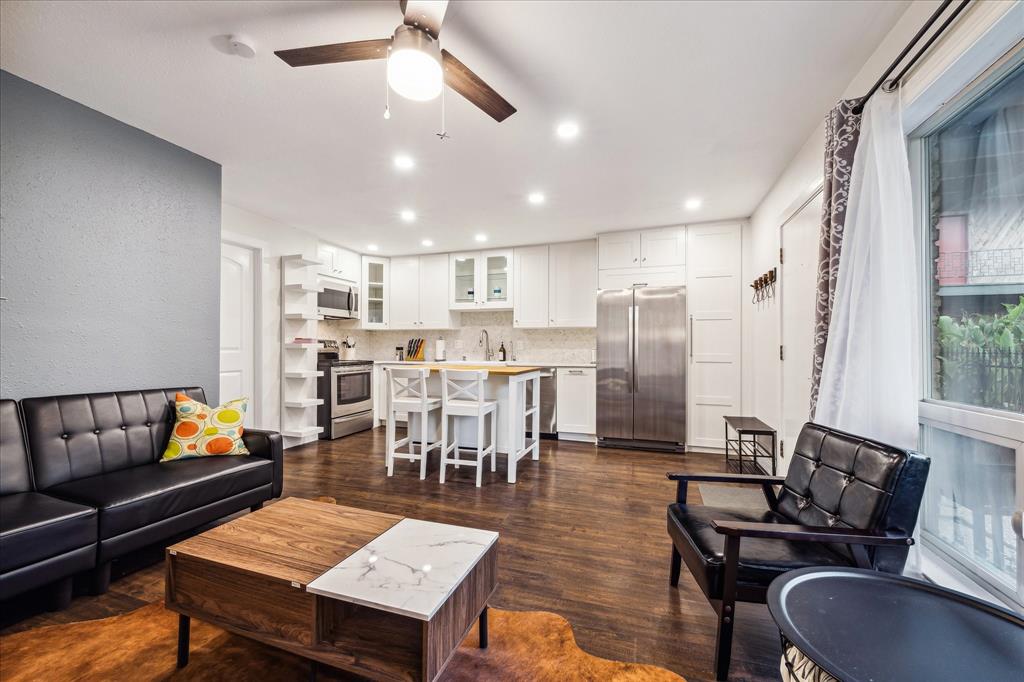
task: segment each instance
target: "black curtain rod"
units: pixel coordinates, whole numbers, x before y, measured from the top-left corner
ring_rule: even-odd
[[[953,0],[944,0],[938,8],[929,18],[921,28],[864,96],[860,98],[852,110],[854,114],[860,114],[868,100],[881,87],[886,83],[892,73],[945,11]],[[908,62],[896,77],[892,79],[894,83],[899,83],[907,73],[972,0],[963,0]]]

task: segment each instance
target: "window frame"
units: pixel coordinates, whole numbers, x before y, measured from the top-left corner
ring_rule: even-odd
[[[932,317],[933,256],[929,200],[930,171],[926,141],[928,137],[995,87],[1017,68],[1024,68],[1024,44],[1017,43],[975,78],[965,83],[955,96],[943,103],[907,135],[908,153],[913,196],[914,229],[919,268],[919,300],[918,317],[921,358],[919,416],[919,425],[944,430],[1012,449],[1016,452],[1015,485],[1017,506],[1024,506],[1024,415],[1006,411],[944,400],[934,397],[932,345],[934,321]],[[1006,591],[1000,578],[978,565],[969,565],[951,553],[922,544],[923,511],[915,535],[917,542],[912,562],[917,572],[935,581],[988,600],[1001,602],[1018,609],[1024,607],[1024,540],[1018,539],[1017,589]]]

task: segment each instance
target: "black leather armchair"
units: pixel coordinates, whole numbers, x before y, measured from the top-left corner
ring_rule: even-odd
[[[677,586],[683,561],[718,614],[715,666],[717,680],[727,680],[736,601],[764,603],[770,581],[789,570],[815,566],[854,566],[898,574],[904,569],[931,461],[924,456],[809,422],[801,430],[786,478],[740,474],[668,474],[668,478],[677,482],[676,503],[668,506],[668,531],[673,544],[670,572],[670,585]],[[692,481],[758,485],[763,489],[767,510],[730,509],[687,504],[688,483]]]
[[[98,530],[92,591],[100,593],[108,589],[111,560],[147,545],[162,541],[248,507],[252,509],[281,494],[283,463],[282,441],[279,433],[246,429],[242,437],[253,456],[247,457],[226,456],[193,458],[167,463],[159,463],[173,427],[175,394],[181,392],[205,403],[203,389],[192,387],[34,398],[21,401],[37,490],[46,495],[97,510]]]

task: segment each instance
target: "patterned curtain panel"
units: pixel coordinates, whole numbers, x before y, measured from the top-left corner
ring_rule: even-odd
[[[838,273],[854,155],[859,139],[862,116],[852,112],[858,100],[843,100],[830,112],[826,120],[826,136],[824,166],[823,203],[819,247],[812,377],[812,382],[809,412],[812,421],[815,414]]]

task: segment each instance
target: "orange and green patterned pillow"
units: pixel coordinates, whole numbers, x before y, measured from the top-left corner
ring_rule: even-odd
[[[175,398],[176,422],[161,461],[166,461],[196,457],[220,455],[249,455],[242,439],[244,418],[249,398],[240,398],[212,408],[181,393],[177,393]]]

